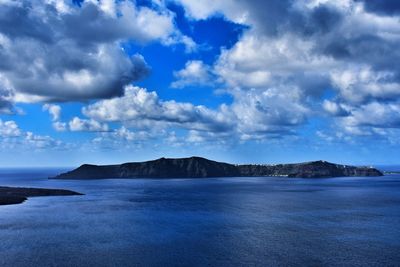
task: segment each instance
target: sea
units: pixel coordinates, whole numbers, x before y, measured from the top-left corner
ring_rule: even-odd
[[[351,177],[319,179],[300,179],[276,177],[257,177],[190,179],[147,179],[53,180],[48,178],[66,170],[65,169],[0,169],[0,186],[11,186],[68,189],[86,194],[82,196],[39,197],[29,198],[24,204],[0,206],[0,266],[41,266],[201,266],[400,266],[400,174],[394,174],[378,177]]]

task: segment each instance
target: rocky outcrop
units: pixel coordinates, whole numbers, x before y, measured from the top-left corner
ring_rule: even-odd
[[[217,177],[246,177],[269,176],[282,176],[291,177],[316,178],[350,176],[379,176],[384,175],[378,170],[371,167],[360,167],[335,164],[324,161],[318,161],[294,164],[260,165],[236,165],[213,161],[199,157],[173,159],[161,158],[156,160],[141,162],[126,163],[119,165],[105,165],[101,166],[85,164],[74,170],[59,175],[53,178],[60,179],[94,179],[117,178],[194,178]]]
[[[10,187],[0,187],[0,205],[19,204],[25,201],[28,197],[51,196],[60,196],[79,195],[83,195],[73,191],[68,190],[56,189],[50,189],[32,188]]]

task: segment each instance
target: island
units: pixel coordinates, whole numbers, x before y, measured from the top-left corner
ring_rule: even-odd
[[[220,177],[249,177],[272,176],[280,176],[292,178],[321,178],[334,177],[357,176],[383,176],[382,172],[372,167],[361,167],[336,164],[321,160],[309,162],[290,164],[232,164],[215,161],[200,157],[192,157],[188,158],[162,158],[154,160],[142,162],[134,162],[115,165],[95,165],[85,164],[71,171],[63,173],[51,178],[58,179],[99,179],[122,178],[197,178]]]
[[[74,191],[58,189],[52,189],[34,188],[12,187],[8,187],[0,186],[0,205],[18,204],[22,203],[28,199],[28,197],[51,196],[64,196],[79,195],[83,194],[75,192]]]

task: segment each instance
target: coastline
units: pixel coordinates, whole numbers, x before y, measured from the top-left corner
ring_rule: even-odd
[[[34,188],[16,187],[12,187],[0,186],[0,205],[6,205],[21,204],[27,200],[31,197],[54,196],[65,196],[80,195],[84,195],[75,191],[60,189],[56,189]]]

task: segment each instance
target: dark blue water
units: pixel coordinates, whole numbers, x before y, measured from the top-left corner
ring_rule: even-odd
[[[0,206],[0,266],[245,266],[400,266],[400,176],[393,175],[374,178],[340,178],[315,180],[275,178],[241,178],[154,180],[113,180],[69,181],[47,180],[47,176],[55,174],[60,170],[0,170],[0,185],[73,189],[87,195],[81,196],[31,198],[22,205]]]

